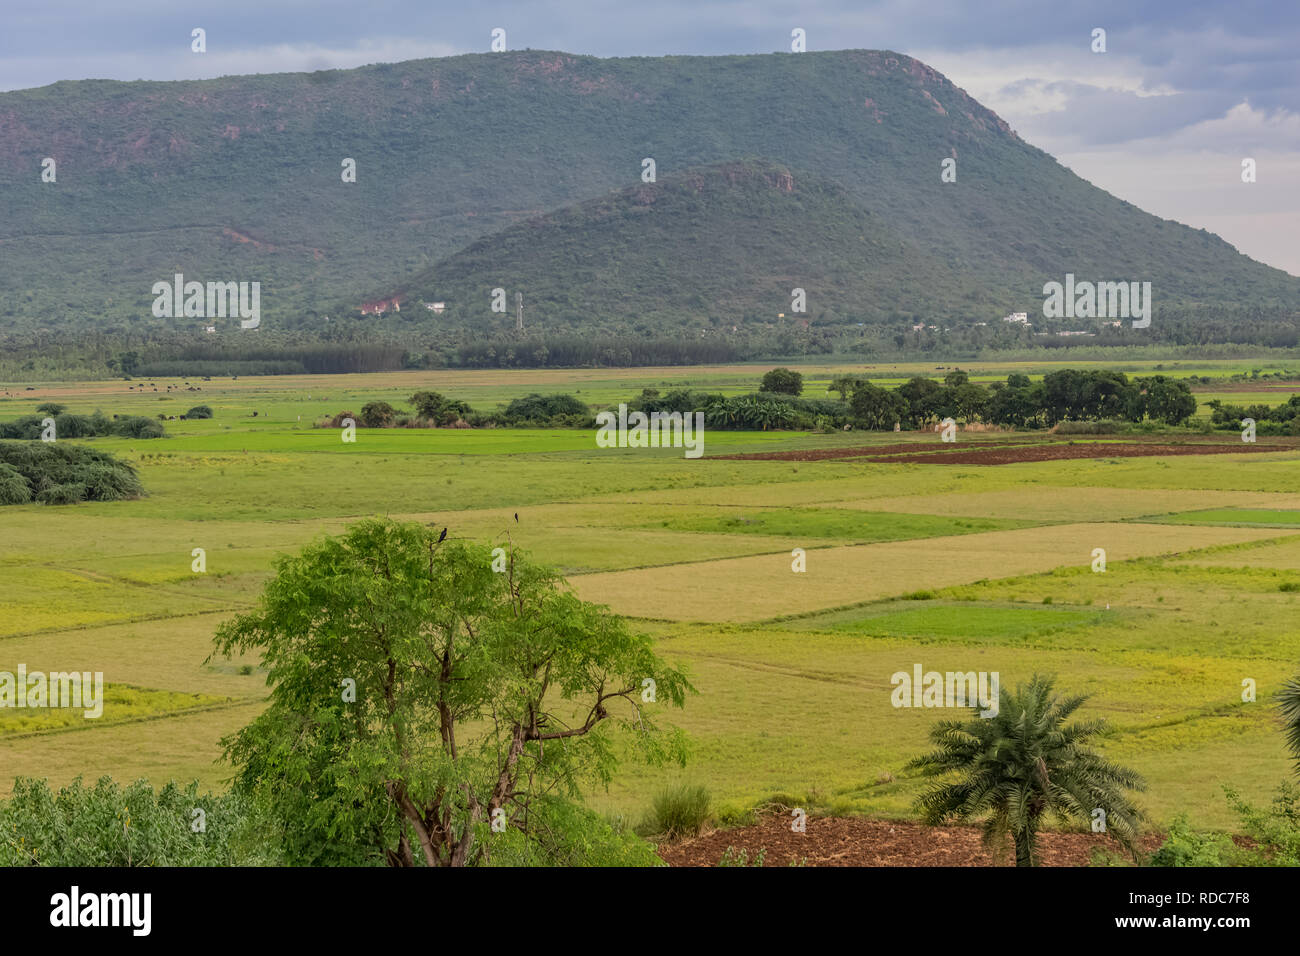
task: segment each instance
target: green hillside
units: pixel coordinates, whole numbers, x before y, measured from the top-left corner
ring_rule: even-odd
[[[1213,235],[1153,217],[1092,186],[1016,136],[1004,122],[924,64],[893,52],[857,50],[793,55],[603,59],[537,51],[473,55],[307,74],[258,75],[185,82],[78,81],[0,95],[0,330],[190,330],[198,338],[203,320],[153,318],[151,286],[181,271],[188,279],[261,281],[264,331],[344,331],[372,325],[435,331],[441,318],[421,310],[361,321],[360,304],[415,286],[417,275],[446,271],[460,289],[508,284],[471,267],[548,268],[545,292],[569,308],[601,308],[604,327],[650,323],[644,303],[663,302],[670,323],[744,319],[744,310],[781,311],[766,295],[820,263],[826,288],[807,281],[810,313],[833,305],[834,320],[871,322],[883,316],[982,320],[1041,307],[1041,284],[1073,272],[1082,278],[1151,280],[1157,307],[1198,303],[1295,307],[1300,280],[1252,261]],[[778,234],[790,240],[790,265],[757,289],[741,236],[713,262],[702,237],[734,235],[749,221],[776,228],[777,198],[766,213],[726,189],[666,200],[671,225],[642,215],[651,245],[684,244],[698,256],[637,257],[630,221],[617,230],[582,203],[598,199],[626,212],[610,191],[639,186],[642,158],[656,159],[660,188],[691,168],[756,158],[786,167],[814,192],[840,189],[833,216],[800,185]],[[570,233],[588,219],[598,235],[627,243],[614,269],[566,259],[562,248],[596,245]],[[556,244],[522,259],[504,254],[526,233],[504,231],[526,222]],[[939,181],[944,157],[957,158],[957,182]],[[41,183],[41,160],[57,160],[57,183]],[[357,182],[341,182],[342,159],[356,159]],[[878,265],[900,285],[870,275]]]
[[[401,293],[409,303],[441,301],[447,306],[438,321],[497,331],[515,326],[514,291],[524,292],[526,327],[570,331],[616,316],[629,318],[638,333],[699,325],[701,315],[728,331],[732,322],[822,317],[827,322],[844,315],[884,320],[903,308],[932,315],[954,304],[944,298],[960,285],[961,276],[932,253],[899,235],[881,218],[860,207],[837,183],[766,161],[751,160],[700,167],[635,186],[509,228],[478,241],[404,284]],[[491,289],[506,289],[506,315],[491,312]],[[805,289],[807,313],[799,317],[792,309],[792,289]],[[423,310],[406,306],[400,316],[420,321]],[[996,309],[999,303],[987,300],[977,304]]]

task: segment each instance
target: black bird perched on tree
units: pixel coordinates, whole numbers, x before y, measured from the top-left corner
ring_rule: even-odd
[[[442,530],[437,543],[441,543],[446,538],[448,529],[445,526]]]

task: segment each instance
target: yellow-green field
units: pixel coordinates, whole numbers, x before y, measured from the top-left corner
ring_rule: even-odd
[[[87,443],[133,462],[150,496],[137,501],[0,509],[0,669],[103,671],[107,703],[100,720],[70,719],[66,712],[0,712],[0,793],[18,776],[177,779],[222,788],[231,770],[219,762],[219,740],[255,715],[267,691],[256,659],[205,663],[217,623],[253,604],[276,556],[365,516],[387,515],[448,526],[450,536],[512,541],[567,573],[576,593],[638,619],[668,657],[687,666],[698,692],[674,718],[694,740],[694,758],[685,773],[628,765],[609,792],[590,795],[595,808],[639,816],[660,788],[682,780],[707,784],[718,802],[744,808],[781,792],[836,811],[905,816],[921,784],[903,765],[926,747],[926,729],[954,712],[892,708],[890,676],[901,669],[998,671],[1004,686],[1053,671],[1064,689],[1093,695],[1084,712],[1113,722],[1105,752],[1145,774],[1151,787],[1140,799],[1157,823],[1184,811],[1199,826],[1231,826],[1222,785],[1262,802],[1291,770],[1269,696],[1300,667],[1300,582],[1300,452],[1075,460],[995,466],[709,459],[716,454],[939,440],[932,434],[707,433],[704,459],[686,460],[671,449],[599,449],[590,433],[568,430],[359,430],[354,445],[312,422],[376,398],[400,404],[414,391],[432,388],[483,408],[534,391],[577,391],[588,402],[619,401],[651,386],[751,389],[761,369],[737,368],[406,373],[200,381],[203,392],[136,391],[119,382],[45,386],[0,397],[0,419],[30,413],[39,401],[60,401],[76,412],[176,415],[201,402],[216,410],[213,420],[166,422],[169,437],[157,440],[97,439]],[[809,367],[810,393],[847,368]],[[866,373],[900,377],[933,368],[891,366]],[[1187,364],[1170,374],[1206,374],[1211,363]],[[790,569],[795,548],[806,550],[806,573]],[[1257,701],[1242,701],[1243,680],[1257,683]],[[205,550],[206,572],[191,570],[195,548]],[[1104,574],[1091,569],[1097,548],[1107,552]],[[1004,377],[1011,366],[977,370]]]

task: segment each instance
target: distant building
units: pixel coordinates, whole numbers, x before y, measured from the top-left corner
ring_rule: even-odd
[[[445,302],[434,302],[425,304],[427,309],[436,313],[442,313],[445,309]]]
[[[1026,312],[1014,312],[1004,317],[1002,321],[1027,325],[1028,323],[1028,317]]]
[[[215,326],[206,326],[204,329],[205,333],[212,334],[216,332]]]

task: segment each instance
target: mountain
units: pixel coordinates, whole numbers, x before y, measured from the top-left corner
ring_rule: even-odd
[[[0,330],[199,330],[205,320],[153,318],[153,284],[180,272],[193,281],[261,281],[262,330],[302,333],[372,327],[428,332],[470,323],[465,313],[406,310],[361,318],[361,306],[403,293],[476,303],[494,287],[524,283],[525,310],[546,307],[563,324],[590,322],[653,333],[712,319],[720,323],[788,311],[789,289],[803,286],[815,321],[982,320],[1041,308],[1043,284],[1072,273],[1083,279],[1152,281],[1156,308],[1188,305],[1297,306],[1300,280],[1246,258],[1217,236],[1152,216],[1086,182],[1017,136],[1002,120],[920,61],[892,52],[853,50],[827,53],[607,59],[534,51],[472,55],[306,74],[275,74],[180,82],[77,81],[0,95]],[[940,162],[956,159],[956,183],[940,182]],[[642,159],[654,158],[659,181],[642,183]],[[43,158],[56,159],[56,182],[41,182]],[[794,186],[785,192],[762,183],[787,173]],[[356,183],[341,181],[346,158],[356,160]]]

